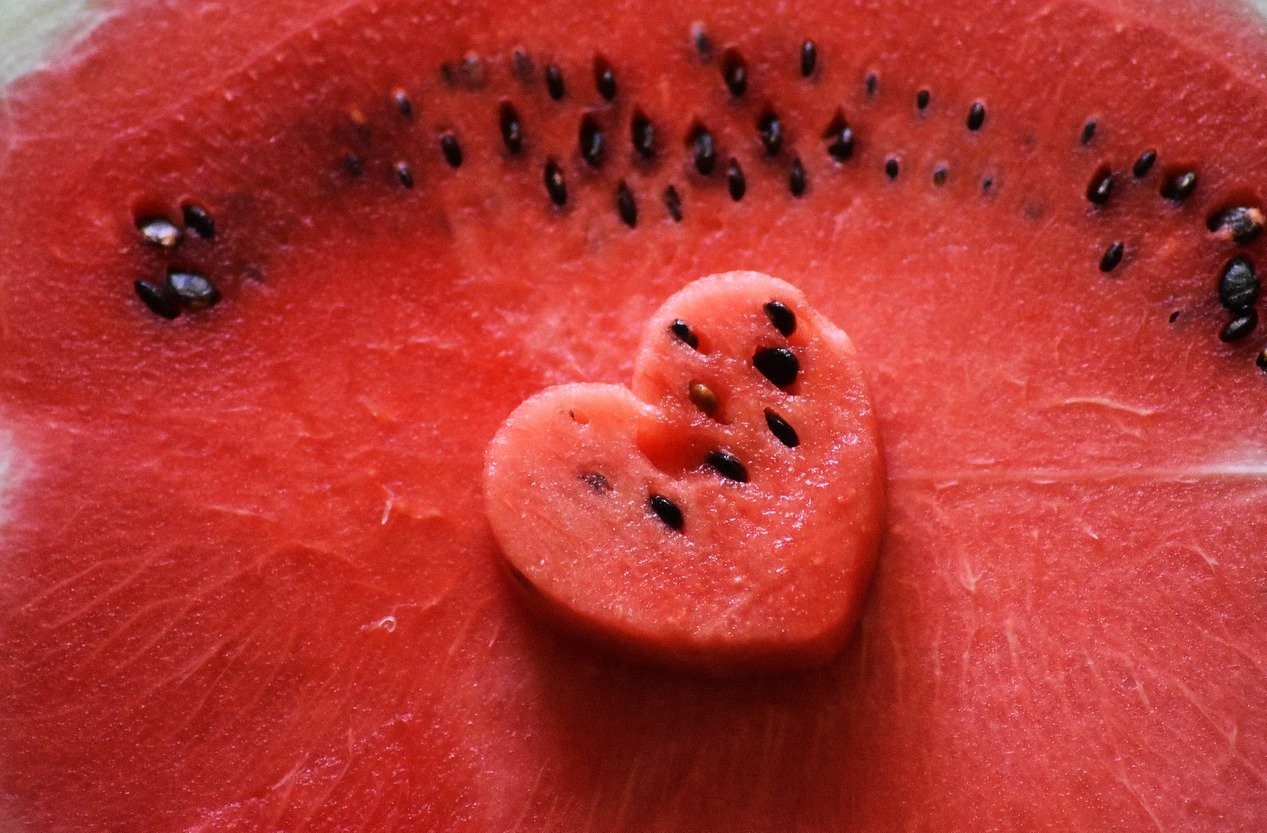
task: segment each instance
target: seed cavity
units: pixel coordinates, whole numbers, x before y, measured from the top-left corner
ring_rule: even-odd
[[[688,399],[702,412],[711,416],[715,414],[720,404],[717,394],[707,384],[693,379],[688,386]]]
[[[727,171],[727,185],[729,193],[733,201],[741,201],[746,192],[746,180],[743,172],[738,160],[733,157],[729,161]]]
[[[463,151],[459,139],[453,132],[449,131],[442,134],[439,139],[439,142],[442,154],[447,164],[452,168],[457,169],[463,164]]]
[[[1218,284],[1218,295],[1220,302],[1225,309],[1235,313],[1251,308],[1256,302],[1261,292],[1261,282],[1252,263],[1244,258],[1237,258],[1230,261],[1224,268]]]
[[[838,111],[824,131],[823,138],[827,143],[827,152],[836,162],[841,163],[849,159],[853,152],[855,143],[854,133],[844,118],[843,112]]]
[[[884,165],[885,174],[888,179],[892,181],[898,178],[900,171],[900,160],[895,156],[891,155],[886,158]]]
[[[585,113],[582,117],[578,134],[578,145],[580,153],[585,162],[591,166],[596,168],[600,166],[604,158],[604,135],[600,126],[592,113]]]
[[[393,169],[397,181],[404,187],[408,189],[413,189],[415,182],[412,170],[408,163],[403,161],[399,161],[394,164]]]
[[[767,156],[772,157],[777,156],[783,145],[783,129],[781,121],[772,111],[766,109],[757,120],[756,128]]]
[[[925,88],[923,88],[917,91],[915,100],[917,110],[921,111],[925,111],[928,107],[931,101],[931,94],[929,90]]]
[[[1242,245],[1253,242],[1261,234],[1264,223],[1264,214],[1258,207],[1236,206],[1212,213],[1207,220],[1207,228],[1219,239]]]
[[[684,517],[681,509],[670,499],[662,495],[654,493],[650,495],[649,502],[650,507],[665,525],[677,532],[681,532],[684,527]]]
[[[976,101],[971,106],[968,113],[966,121],[966,126],[969,131],[978,131],[983,127],[986,116],[986,110],[984,104],[980,101]]]
[[[1092,177],[1086,189],[1086,197],[1093,205],[1100,206],[1106,204],[1112,195],[1113,187],[1113,178],[1111,170],[1106,166],[1100,166]]]
[[[668,185],[665,189],[663,196],[663,200],[667,211],[671,219],[675,222],[681,222],[683,218],[682,204],[680,195],[674,185]]]
[[[803,78],[807,78],[813,75],[816,69],[818,60],[818,53],[816,45],[813,40],[806,39],[802,44],[800,50],[800,73]]]
[[[641,109],[634,109],[631,120],[631,140],[636,153],[644,160],[652,160],[655,155],[655,133],[653,124],[648,116]]]
[[[748,74],[746,62],[737,49],[732,47],[726,49],[723,53],[721,64],[721,69],[724,81],[732,96],[742,98],[746,92],[748,83]]]
[[[706,460],[707,464],[723,477],[734,482],[745,483],[749,482],[749,474],[743,463],[730,452],[723,450],[716,450],[708,454]]]
[[[619,217],[628,227],[635,228],[637,223],[637,208],[634,196],[626,182],[622,180],[618,184],[615,194],[615,205]]]
[[[184,233],[176,224],[165,218],[159,217],[144,217],[137,220],[137,229],[144,240],[150,244],[165,249],[173,249],[180,243]]]
[[[412,102],[407,92],[402,88],[398,88],[393,91],[392,98],[394,104],[399,114],[406,119],[412,118],[414,111]]]
[[[753,356],[753,366],[775,386],[785,390],[796,382],[800,369],[799,361],[794,353],[786,347],[760,348]]]
[[[545,68],[544,73],[546,84],[548,94],[552,100],[559,101],[564,98],[566,91],[564,79],[561,69],[555,63],[550,63]]]
[[[177,270],[173,270],[168,273],[167,288],[180,306],[191,311],[205,310],[217,304],[221,298],[219,291],[209,279],[199,274]]]
[[[1249,308],[1233,314],[1231,318],[1220,331],[1219,338],[1224,342],[1229,343],[1241,340],[1253,333],[1258,323],[1258,315],[1255,309]]]
[[[617,96],[617,84],[613,68],[607,59],[603,55],[595,56],[593,64],[593,70],[596,90],[603,99],[610,102]]]
[[[1093,118],[1087,120],[1082,127],[1079,137],[1079,142],[1082,146],[1086,146],[1090,144],[1094,138],[1098,125],[1097,120]]]
[[[134,283],[135,293],[151,312],[167,320],[173,320],[180,315],[180,307],[175,297],[165,285],[160,285],[147,281],[139,280]]]
[[[1101,272],[1106,273],[1110,272],[1120,264],[1124,254],[1124,243],[1119,241],[1110,244],[1106,249],[1103,254],[1099,264],[1099,268]]]
[[[807,187],[807,178],[805,170],[799,156],[793,158],[788,180],[789,189],[792,195],[799,198],[804,195]]]
[[[205,207],[197,203],[187,202],[182,207],[182,217],[185,227],[204,240],[212,240],[216,234],[216,227],[213,217]]]
[[[767,408],[764,412],[767,425],[772,434],[785,446],[789,448],[796,448],[800,443],[799,437],[793,426],[772,409]]]
[[[688,137],[688,145],[693,149],[695,169],[703,176],[710,176],[716,167],[716,146],[713,134],[703,125],[697,122],[692,128]]]
[[[797,328],[797,320],[794,312],[783,302],[776,300],[772,300],[763,305],[763,311],[773,327],[785,337],[791,336]]]
[[[669,332],[680,341],[693,349],[698,350],[699,346],[698,338],[688,323],[681,319],[675,319],[669,326]]]
[[[1176,203],[1185,201],[1195,191],[1197,184],[1197,174],[1192,171],[1183,171],[1167,179],[1163,184],[1160,191],[1161,195],[1166,199]]]
[[[1143,178],[1149,173],[1157,161],[1158,156],[1156,149],[1147,149],[1136,159],[1132,166],[1132,173],[1134,177],[1138,179]]]
[[[522,152],[524,135],[521,119],[515,107],[508,101],[503,101],[499,109],[499,128],[506,149],[512,155],[517,155]]]
[[[578,479],[585,483],[596,494],[608,494],[613,491],[613,487],[609,479],[601,473],[594,471],[579,474]]]
[[[543,177],[545,186],[551,201],[555,206],[562,207],[567,203],[568,193],[562,170],[554,159],[549,159],[545,164]]]

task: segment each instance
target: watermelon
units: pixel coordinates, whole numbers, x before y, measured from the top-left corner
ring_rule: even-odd
[[[1267,30],[1251,11],[1219,0],[1061,0],[1043,5],[970,1],[613,4],[279,0],[233,15],[212,4],[114,1],[97,28],[6,88],[0,177],[0,827],[21,831],[502,831],[1261,830],[1266,819],[1267,393],[1259,279],[1267,133]],[[854,630],[836,658],[814,671],[728,679],[614,657],[543,623],[508,576],[482,487],[489,443],[521,402],[562,383],[630,385],[642,330],[664,301],[699,277],[742,269],[783,278],[853,342],[883,448],[885,510],[879,550]]]

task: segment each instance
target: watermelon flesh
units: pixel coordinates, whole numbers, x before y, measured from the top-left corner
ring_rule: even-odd
[[[1231,200],[1259,204],[1267,142],[1262,24],[1220,4],[1101,2],[1030,5],[806,3],[771,14],[749,5],[582,8],[568,5],[289,2],[234,17],[165,6],[124,9],[56,67],[7,90],[0,237],[0,413],[6,464],[0,571],[0,811],[16,830],[989,830],[1258,830],[1267,816],[1267,636],[1267,389],[1253,362],[1261,342],[1221,343],[1217,275],[1234,250],[1208,233],[1205,217]],[[539,625],[502,576],[480,489],[485,446],[518,403],[549,385],[579,381],[627,384],[642,322],[691,279],[739,268],[784,276],[855,341],[885,442],[887,529],[857,635],[836,663],[805,676],[726,682],[614,662]],[[175,265],[218,280],[222,304],[168,323],[149,314],[131,288]],[[137,212],[177,213],[186,198],[212,210],[218,234],[164,254],[137,238]],[[698,21],[718,47],[738,46],[751,80],[738,102],[689,39]],[[513,74],[514,48],[564,69],[569,96],[559,103]],[[611,121],[608,157],[597,169],[576,156],[577,122],[586,108]],[[661,156],[640,168],[625,132],[634,106],[654,118]],[[715,133],[721,159],[714,176],[700,177],[684,140],[698,121]],[[768,160],[753,125],[768,104],[785,123],[785,149]],[[524,116],[525,151],[507,155],[496,118],[504,99]],[[839,112],[858,135],[852,157],[836,163],[821,136]],[[570,200],[557,210],[542,189],[541,168],[552,154],[565,166]],[[1191,166],[1199,189],[1182,204],[1160,197],[1162,180]],[[447,84],[438,69],[480,55],[484,84]],[[604,105],[591,76],[596,52],[614,66],[619,93]],[[1089,206],[1086,186],[1104,163],[1117,177],[1109,204]],[[464,164],[451,170],[437,149],[438,133],[464,137]],[[639,201],[634,229],[612,207],[622,179]],[[746,172],[746,194],[735,202],[724,178],[731,154]],[[1129,254],[1107,277],[1096,268],[1107,245],[1122,240]],[[660,197],[670,182],[683,194],[683,222],[673,222]],[[1128,170],[1144,149],[1158,148],[1158,165],[1139,181]],[[805,196],[787,192],[793,152],[807,169]],[[798,74],[806,37],[821,57],[811,79]],[[416,113],[404,120],[391,96],[407,87]],[[981,130],[964,126],[972,102],[986,105]],[[412,164],[414,189],[393,178],[400,160]]]

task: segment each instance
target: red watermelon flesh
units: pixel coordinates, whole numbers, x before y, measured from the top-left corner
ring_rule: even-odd
[[[1264,336],[1222,344],[1218,274],[1237,253],[1260,261],[1262,239],[1239,247],[1210,234],[1206,218],[1227,206],[1261,206],[1267,149],[1264,28],[1241,11],[1208,3],[817,3],[761,5],[316,3],[293,1],[237,17],[200,4],[127,6],[54,67],[7,90],[0,192],[0,420],[6,440],[0,642],[0,794],[15,830],[1103,830],[1257,830],[1266,817],[1267,387],[1254,362]],[[642,323],[665,297],[702,274],[753,268],[791,280],[857,344],[887,451],[888,528],[858,635],[835,665],[810,675],[728,683],[613,662],[556,635],[526,614],[501,574],[479,491],[484,448],[501,422],[524,398],[556,382],[626,382]],[[132,288],[175,267],[211,276],[225,300],[168,323],[147,311]],[[211,210],[218,233],[162,253],[138,238],[135,215],[176,210],[188,198]],[[592,167],[576,149],[584,111],[604,128],[606,155]],[[656,160],[640,163],[629,137],[635,107],[655,124]],[[701,124],[716,138],[716,172],[701,177],[688,139]],[[855,134],[852,156],[835,162],[822,135],[841,116]],[[522,118],[524,149],[508,155],[498,119],[504,101]],[[783,126],[783,147],[769,159],[755,127],[769,107]],[[566,207],[552,207],[542,177],[553,157],[569,185]],[[596,54],[612,66],[618,93],[607,104],[593,83]],[[1183,202],[1160,196],[1164,184],[1194,170],[1198,185]],[[437,143],[446,130],[462,139],[463,166],[450,169]],[[568,94],[554,103],[541,76],[549,62],[561,67]],[[1107,204],[1086,200],[1102,165],[1114,175]],[[748,86],[736,99],[722,74],[741,55]],[[639,208],[631,229],[614,204],[622,180]],[[1109,274],[1098,269],[1106,247],[1121,240],[1126,256]],[[809,187],[796,199],[787,184],[798,155]],[[690,35],[698,22],[714,46],[704,63]],[[674,184],[684,219],[673,222],[661,197]],[[1138,180],[1129,168],[1150,147],[1159,160]],[[730,157],[745,174],[742,200],[731,198]],[[809,79],[799,73],[806,38],[819,56]],[[985,107],[980,130],[965,124],[976,101]]]

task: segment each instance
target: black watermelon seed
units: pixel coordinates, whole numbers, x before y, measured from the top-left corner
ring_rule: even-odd
[[[183,234],[180,228],[168,219],[160,217],[146,217],[138,219],[136,224],[139,232],[146,242],[164,249],[171,249],[177,246],[181,241]]]
[[[967,128],[971,131],[979,131],[985,123],[986,112],[983,102],[977,101],[971,105],[966,121]]]
[[[1146,149],[1135,161],[1132,166],[1132,173],[1135,178],[1143,178],[1150,172],[1157,160],[1157,151],[1153,149]]]
[[[1165,198],[1174,202],[1181,202],[1187,199],[1195,190],[1197,183],[1197,176],[1195,172],[1185,171],[1170,178],[1162,185],[1160,193]]]
[[[396,178],[401,185],[406,188],[413,188],[415,183],[411,168],[405,161],[398,161],[393,167]]]
[[[1267,347],[1262,352],[1260,352],[1256,359],[1256,366],[1267,374]]]
[[[623,180],[618,184],[615,194],[615,206],[620,219],[631,228],[637,227],[637,208],[634,195]]]
[[[1124,244],[1119,241],[1109,245],[1104,252],[1100,261],[1099,268],[1101,272],[1107,273],[1111,271],[1120,264],[1124,254]]]
[[[781,121],[773,112],[767,110],[757,119],[756,128],[767,156],[774,157],[780,152],[783,141],[783,130]]]
[[[797,320],[794,312],[785,304],[776,300],[772,300],[763,305],[763,310],[771,324],[784,336],[790,336],[795,332],[797,325]]]
[[[884,167],[886,176],[891,180],[895,180],[899,176],[900,170],[900,163],[897,157],[890,156],[886,158]]]
[[[727,170],[727,185],[730,196],[736,202],[742,200],[746,192],[746,180],[739,163],[736,159],[732,157],[729,162]]]
[[[649,504],[652,510],[667,526],[676,531],[681,532],[684,527],[684,516],[678,505],[664,495],[652,494],[649,499]]]
[[[747,90],[748,76],[746,63],[741,54],[735,48],[727,48],[722,55],[721,69],[724,81],[732,96],[739,98],[743,97]]]
[[[1092,141],[1095,135],[1098,125],[1097,120],[1093,119],[1089,119],[1083,126],[1080,133],[1079,140],[1080,144],[1084,146],[1089,145]]]
[[[204,276],[184,271],[174,270],[169,272],[167,280],[167,288],[181,306],[194,311],[210,308],[220,301],[221,295],[212,282]]]
[[[792,195],[796,197],[801,197],[805,193],[807,186],[807,179],[805,170],[799,156],[793,158],[788,180],[789,189]]]
[[[675,319],[669,326],[669,332],[679,340],[693,349],[698,350],[699,344],[697,336],[687,322],[681,319]]]
[[[360,178],[364,173],[364,167],[362,161],[358,155],[349,153],[344,156],[342,162],[344,168],[349,175],[355,178]]]
[[[761,348],[753,356],[753,366],[773,384],[782,389],[790,387],[796,380],[800,370],[799,360],[791,350],[785,347]]]
[[[916,95],[916,105],[918,110],[923,111],[929,106],[931,99],[931,92],[927,89],[920,89]]]
[[[938,187],[942,187],[946,184],[948,177],[948,167],[943,163],[936,166],[933,170],[932,177],[933,184]]]
[[[682,222],[683,216],[681,198],[677,190],[673,185],[669,185],[665,189],[663,196],[664,203],[670,217],[676,222]]]
[[[850,158],[854,148],[855,140],[854,133],[845,120],[843,114],[838,112],[824,132],[823,137],[828,143],[827,152],[836,162],[843,162]]]
[[[1174,310],[1169,314],[1168,319],[1169,323],[1173,324],[1177,321],[1180,316],[1180,310]]]
[[[772,434],[784,445],[789,448],[796,448],[800,442],[798,434],[789,423],[773,410],[767,408],[764,413],[767,425]]]
[[[702,176],[709,176],[715,168],[716,162],[716,147],[713,135],[707,128],[698,124],[691,130],[690,141],[694,154],[694,163],[697,170]]]
[[[1264,213],[1256,207],[1238,206],[1218,211],[1210,216],[1207,221],[1207,228],[1219,238],[1243,245],[1254,241],[1262,232],[1264,221]]]
[[[696,380],[690,382],[688,386],[688,399],[702,412],[712,416],[717,410],[720,404],[716,392],[705,383]]]
[[[552,63],[547,65],[544,72],[547,89],[549,95],[553,100],[558,101],[564,98],[566,90],[563,76],[560,68],[555,64]]]
[[[1234,314],[1220,332],[1219,337],[1224,342],[1233,342],[1238,341],[1248,336],[1256,329],[1258,322],[1258,315],[1255,309],[1249,308]]]
[[[800,72],[802,77],[809,77],[815,72],[818,57],[817,48],[814,41],[806,39],[802,44],[800,51]]]
[[[523,83],[527,84],[531,83],[535,69],[533,60],[525,50],[521,47],[515,47],[512,51],[512,65],[515,76]]]
[[[995,181],[992,175],[987,175],[983,177],[981,184],[981,188],[983,195],[989,195],[994,191],[995,185]]]
[[[708,455],[706,459],[707,464],[723,477],[736,482],[745,483],[749,481],[749,474],[743,463],[731,453],[723,450],[715,450]]]
[[[463,162],[463,151],[459,140],[453,132],[446,132],[440,136],[439,142],[442,154],[446,162],[450,167],[455,169],[460,167]]]
[[[135,292],[151,312],[167,320],[172,320],[178,317],[180,313],[180,305],[167,287],[158,285],[148,281],[139,280],[134,283]]]
[[[704,28],[702,24],[697,22],[691,25],[691,40],[700,60],[705,63],[709,62],[712,58],[714,46],[712,40]]]
[[[604,100],[611,101],[617,96],[617,85],[614,71],[607,59],[602,56],[596,56],[594,60],[593,69],[596,89]]]
[[[412,102],[406,91],[401,88],[397,88],[393,93],[393,101],[400,115],[405,118],[410,118],[414,115],[414,110]]]
[[[580,153],[585,162],[593,167],[601,166],[604,156],[604,135],[598,123],[592,114],[586,113],[582,117],[578,134],[578,145]]]
[[[1108,202],[1112,194],[1113,186],[1113,177],[1109,168],[1103,166],[1095,172],[1086,189],[1086,198],[1095,205],[1101,206]]]
[[[568,195],[566,185],[561,167],[551,158],[544,167],[544,183],[552,203],[560,208],[566,204]]]
[[[1244,258],[1236,258],[1225,266],[1218,285],[1218,294],[1221,304],[1229,311],[1238,312],[1251,307],[1257,302],[1261,289],[1260,280],[1252,263]]]
[[[653,123],[641,110],[635,110],[631,119],[631,140],[636,153],[645,160],[653,159],[655,155],[655,135]]]
[[[609,479],[599,472],[590,471],[579,474],[579,479],[590,487],[593,492],[597,494],[607,494],[613,491],[612,485]]]
[[[506,148],[511,155],[518,155],[522,150],[524,137],[522,123],[515,107],[509,102],[503,102],[499,109],[499,128]]]
[[[216,232],[216,227],[213,217],[205,207],[196,203],[189,202],[182,205],[182,217],[186,228],[192,231],[198,236],[206,240],[214,239]]]
[[[879,81],[878,76],[875,72],[868,72],[865,77],[864,82],[866,93],[869,98],[873,98],[876,94],[878,90],[878,85]]]

